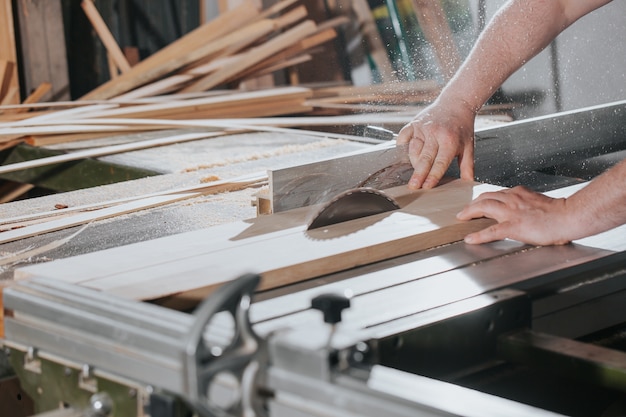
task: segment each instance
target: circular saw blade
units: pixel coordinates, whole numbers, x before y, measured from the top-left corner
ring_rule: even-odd
[[[323,206],[309,225],[307,230],[310,230],[381,213],[394,210],[401,208],[394,200],[380,191],[372,188],[356,188],[344,192],[340,194]]]

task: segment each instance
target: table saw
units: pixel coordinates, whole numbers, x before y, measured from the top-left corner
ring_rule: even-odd
[[[14,404],[15,415],[172,417],[197,416],[619,416],[626,411],[626,242],[624,226],[564,246],[536,247],[509,240],[476,246],[462,243],[463,228],[451,220],[444,226],[456,233],[444,243],[437,240],[434,229],[420,237],[401,229],[400,249],[421,242],[420,250],[405,249],[393,255],[381,255],[383,244],[370,251],[364,233],[381,232],[420,216],[426,227],[443,227],[444,220],[435,220],[438,206],[430,214],[408,215],[406,208],[449,190],[471,198],[476,187],[526,186],[556,196],[567,196],[623,157],[626,149],[626,102],[618,102],[476,130],[476,184],[453,181],[416,196],[413,201],[397,210],[326,226],[323,232],[333,236],[306,236],[307,204],[315,206],[384,166],[393,144],[386,144],[353,154],[271,171],[273,214],[254,219],[72,254],[53,261],[16,267],[14,283],[3,290],[4,324],[3,352],[16,378],[0,386],[3,397]],[[318,255],[288,281],[273,286],[268,279],[286,271],[281,262],[299,249],[331,246],[341,255]],[[349,172],[365,165],[369,168],[352,179]],[[297,245],[273,246],[273,242],[301,242]],[[17,406],[31,400],[31,410]],[[358,245],[344,253],[343,244]],[[90,225],[79,237],[88,239]],[[300,179],[314,177],[314,186]],[[332,234],[339,229],[349,234]]]

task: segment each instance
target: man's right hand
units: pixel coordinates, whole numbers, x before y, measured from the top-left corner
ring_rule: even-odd
[[[462,179],[473,180],[474,172],[474,127],[475,113],[465,103],[461,102],[451,106],[436,101],[422,111],[409,123],[401,129],[397,138],[397,144],[408,144],[409,159],[414,168],[414,172],[408,184],[410,188],[415,189],[423,188],[427,189],[435,187],[444,175],[453,159],[457,156]]]

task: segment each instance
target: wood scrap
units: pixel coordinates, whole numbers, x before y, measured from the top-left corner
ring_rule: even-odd
[[[91,23],[98,36],[106,48],[108,55],[115,65],[115,67],[123,73],[128,72],[131,67],[120,47],[101,16],[92,0],[82,0],[81,6]],[[115,75],[117,75],[117,71],[115,71]]]

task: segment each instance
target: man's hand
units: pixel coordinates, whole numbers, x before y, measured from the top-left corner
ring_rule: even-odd
[[[435,187],[444,175],[452,161],[457,156],[462,179],[472,180],[474,173],[474,125],[475,113],[462,103],[449,106],[435,102],[421,112],[409,123],[402,128],[397,139],[397,144],[408,144],[409,159],[414,168],[414,172],[409,182],[409,188],[415,189],[422,188],[428,189]]]
[[[567,236],[569,231],[566,206],[567,200],[562,198],[555,199],[532,191],[524,187],[519,186],[514,188],[496,192],[483,193],[456,215],[459,220],[468,220],[483,217],[492,218],[499,223],[482,230],[468,235],[464,238],[466,243],[475,244],[484,243],[508,238],[535,245],[559,245],[569,243]]]

